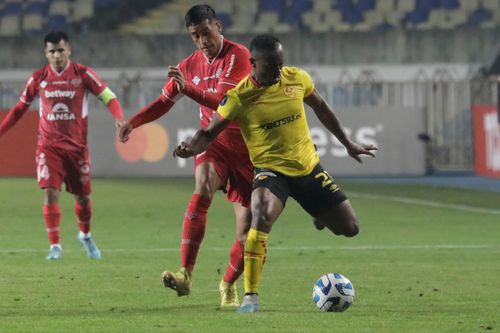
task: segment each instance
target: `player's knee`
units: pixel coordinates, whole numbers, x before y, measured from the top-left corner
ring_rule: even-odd
[[[264,201],[260,204],[256,204],[253,210],[252,211],[252,224],[251,222],[252,227],[260,230],[264,230],[269,229],[272,225],[271,217],[269,213],[268,212],[267,205]]]
[[[267,211],[265,204],[261,204],[263,205],[258,205],[257,208],[252,216],[253,216],[252,221],[252,225],[258,224],[259,225],[268,224],[270,219],[270,217]]]
[[[54,204],[58,203],[58,190],[54,188],[46,188],[45,191],[45,200],[47,204]]]
[[[196,178],[195,192],[200,194],[205,197],[211,198],[216,189],[213,189],[210,181],[209,177],[205,176],[202,176],[197,179]]]
[[[331,223],[325,223],[325,224],[331,231],[333,233],[338,236],[354,237],[355,236],[359,233],[359,227],[358,223],[356,219],[350,219],[352,220],[345,221],[342,223],[337,223],[340,221],[338,221]]]
[[[76,199],[77,203],[81,206],[87,206],[89,203],[90,202],[90,198],[87,196],[77,196]]]
[[[352,237],[356,236],[359,232],[359,225],[357,221],[358,220],[353,220],[347,225],[345,229],[344,236],[348,237]]]

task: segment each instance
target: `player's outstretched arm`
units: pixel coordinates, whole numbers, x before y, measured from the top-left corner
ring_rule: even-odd
[[[123,119],[124,117],[122,108],[120,103],[116,96],[111,90],[109,87],[107,87],[97,96],[100,101],[107,106],[110,112],[116,120],[117,119]]]
[[[0,125],[0,136],[1,136],[7,131],[14,126],[17,122],[24,114],[28,109],[29,108],[29,104],[23,103],[22,101],[18,101],[17,103],[7,114]]]
[[[208,127],[198,130],[195,134],[192,139],[190,143],[182,142],[177,146],[173,152],[173,156],[176,157],[186,158],[194,156],[206,150],[210,142],[217,137],[220,132],[229,125],[230,121],[219,116],[215,115],[212,119]]]
[[[117,127],[117,135],[120,141],[124,143],[128,141],[130,135],[134,128],[136,128],[142,125],[153,121],[159,118],[169,111],[174,104],[171,100],[164,98],[160,96],[154,101],[140,111],[127,121],[124,122]]]
[[[349,155],[360,163],[363,163],[359,155],[367,155],[375,157],[372,151],[379,149],[375,146],[370,144],[362,144],[360,145],[353,142],[349,139],[343,130],[338,119],[333,110],[318,92],[315,89],[310,95],[304,98],[304,102],[311,107],[320,121],[331,133],[335,135],[340,142],[345,146]]]
[[[123,110],[121,105],[118,99],[114,93],[107,87],[99,94],[98,99],[106,105],[108,109],[115,119],[115,125],[117,129],[125,123]]]

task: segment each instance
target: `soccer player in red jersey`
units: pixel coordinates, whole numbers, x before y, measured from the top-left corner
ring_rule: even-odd
[[[59,195],[61,184],[65,182],[66,190],[74,195],[75,201],[74,208],[80,231],[77,237],[91,259],[100,259],[101,254],[94,242],[90,232],[92,211],[90,198],[91,190],[90,162],[87,145],[88,109],[88,92],[94,94],[106,105],[115,119],[117,127],[124,121],[122,108],[115,95],[91,68],[70,60],[71,50],[68,37],[64,32],[53,32],[46,35],[44,40],[45,50],[48,65],[32,73],[17,104],[10,110],[0,125],[0,137],[13,126],[25,113],[37,95],[40,97],[38,139],[36,155],[38,184],[45,193],[43,213],[50,245],[48,260],[62,259],[62,249],[60,243],[60,218]]]
[[[235,283],[243,270],[243,246],[251,220],[249,205],[252,188],[253,170],[238,124],[234,121],[213,143],[207,151],[195,157],[195,188],[190,200],[185,214],[182,233],[180,270],[174,273],[167,271],[162,276],[164,285],[177,291],[178,296],[188,295],[191,288],[192,274],[200,245],[204,237],[207,211],[218,188],[226,191],[228,201],[233,201],[235,210],[237,235],[230,252],[228,266],[219,287],[221,294],[221,306],[239,306]],[[182,95],[186,95],[200,104],[201,127],[207,127],[215,111],[226,91],[236,86],[238,82],[249,74],[251,69],[249,52],[244,46],[228,40],[221,35],[221,25],[214,10],[208,4],[194,6],[184,15],[187,29],[198,49],[177,65],[168,67],[168,79],[159,97],[133,117],[120,129],[119,135],[121,142],[126,142],[132,130],[140,125],[153,121],[169,111],[174,104]]]

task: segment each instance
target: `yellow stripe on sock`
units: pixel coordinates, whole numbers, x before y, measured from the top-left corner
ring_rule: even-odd
[[[244,247],[244,274],[245,282],[244,280],[245,293],[258,293],[260,278],[267,252],[267,245],[268,233],[262,232],[252,228],[249,232]]]

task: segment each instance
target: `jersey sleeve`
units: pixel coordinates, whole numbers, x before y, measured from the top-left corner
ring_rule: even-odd
[[[38,85],[35,79],[35,74],[32,74],[26,83],[23,91],[20,97],[20,101],[25,104],[29,105],[31,104],[38,93]]]
[[[234,120],[238,118],[241,108],[241,104],[239,99],[237,95],[232,91],[228,91],[221,101],[217,110],[218,115],[225,119]]]
[[[314,90],[315,89],[313,80],[307,72],[303,70],[300,71],[302,77],[302,81],[304,88],[304,97],[306,97],[310,95]]]
[[[168,78],[168,80],[167,81],[162,89],[161,95],[160,97],[164,102],[168,100],[174,103],[178,100],[181,96],[177,88],[177,86],[175,82],[172,78]]]
[[[100,95],[104,90],[106,87],[107,89],[107,84],[101,79],[95,71],[88,67],[87,66],[83,72],[82,78],[85,86],[88,90],[89,90],[96,96]]]
[[[234,47],[226,56],[227,60],[220,77],[218,84],[221,85],[228,85],[229,89],[235,86],[244,78],[248,75],[251,71],[250,55],[248,50],[244,48],[238,48]]]
[[[162,92],[160,97],[163,102],[169,101],[173,103],[174,103],[179,100],[182,96],[182,95],[179,91],[175,82],[172,78],[167,78],[167,80],[163,88],[162,87]],[[179,68],[181,72],[185,75],[186,60],[182,60],[178,65]]]

